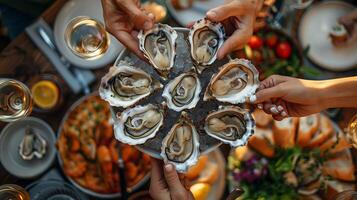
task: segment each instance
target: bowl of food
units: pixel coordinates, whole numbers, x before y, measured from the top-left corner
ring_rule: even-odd
[[[58,150],[58,159],[63,172],[71,183],[83,192],[92,196],[100,198],[111,198],[120,197],[120,181],[118,163],[118,148],[121,148],[124,163],[127,186],[127,191],[134,191],[144,184],[149,178],[151,166],[149,156],[140,152],[131,146],[120,143],[114,138],[110,111],[108,106],[105,101],[101,100],[97,93],[94,93],[83,97],[73,104],[64,117],[58,132],[57,146]]]

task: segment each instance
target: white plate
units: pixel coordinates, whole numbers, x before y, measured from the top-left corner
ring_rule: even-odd
[[[340,47],[336,47],[332,45],[329,35],[330,28],[337,22],[338,18],[350,12],[354,9],[354,6],[344,2],[338,1],[329,1],[325,2],[319,3],[307,10],[303,16],[299,25],[299,39],[303,47],[310,45],[310,49],[308,53],[309,59],[319,66],[332,71],[343,71],[357,67],[357,42],[347,44],[346,46]]]
[[[100,0],[71,0],[66,3],[62,8],[58,14],[55,21],[54,26],[54,38],[57,46],[62,55],[72,64],[76,66],[88,69],[95,69],[103,67],[113,62],[123,48],[123,46],[110,34],[110,44],[108,49],[106,53],[99,58],[92,60],[87,60],[79,57],[74,54],[67,46],[64,37],[66,28],[69,22],[74,18],[78,16],[88,16],[98,20],[104,24],[104,21],[102,11],[102,6]]]
[[[172,16],[181,26],[185,26],[189,23],[195,21],[196,21],[205,17],[207,11],[211,9],[219,6],[223,4],[225,2],[221,0],[194,0],[193,6],[190,8],[182,10],[176,10],[173,6],[171,2],[171,0],[167,0],[166,2],[168,9]]]
[[[49,125],[44,121],[38,118],[32,117],[28,117],[23,119],[7,124],[1,132],[0,139],[0,162],[9,173],[19,178],[27,179],[36,178],[47,170],[52,164],[55,158],[56,151],[55,146],[55,135],[53,131]],[[46,140],[47,144],[46,153],[44,157],[40,159],[26,160],[22,159],[19,154],[19,146],[24,136],[27,127],[31,127],[34,131],[40,135]]]

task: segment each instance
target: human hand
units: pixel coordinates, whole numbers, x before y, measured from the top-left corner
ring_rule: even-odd
[[[226,33],[230,36],[224,43],[217,53],[217,58],[220,59],[224,58],[226,55],[235,50],[241,49],[249,40],[253,33],[254,25],[256,14],[259,10],[262,5],[263,0],[229,0],[223,5],[219,7],[212,9],[207,12],[207,18],[212,21],[216,22],[220,22],[224,24]]]
[[[325,108],[320,102],[319,90],[316,86],[316,81],[305,80],[284,76],[277,75],[273,75],[262,81],[256,95],[256,99],[254,103],[258,104],[258,108],[263,109],[267,113],[272,115],[275,120],[281,120],[289,116],[294,117],[299,117],[308,115],[319,112]]]
[[[138,31],[143,29],[146,30],[152,28],[154,21],[154,15],[150,13],[145,13],[140,7],[140,0],[102,0],[103,14],[106,26],[106,30],[119,40],[123,45],[142,59],[145,59],[142,53],[139,48],[138,39],[137,40]]]
[[[165,200],[169,199],[174,200],[194,200],[192,193],[187,189],[186,189],[184,185],[180,180],[179,176],[175,169],[175,167],[171,164],[166,164],[164,167],[162,161],[152,158],[151,157],[151,162],[152,166],[150,187],[149,191],[152,198],[156,200]]]
[[[348,41],[347,39],[346,43],[349,43],[357,41],[357,9],[355,9],[355,10],[339,18],[339,22],[344,25],[347,30],[347,31],[349,34]]]

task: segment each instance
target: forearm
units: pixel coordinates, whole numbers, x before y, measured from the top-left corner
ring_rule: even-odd
[[[324,109],[330,108],[345,107],[353,107],[357,108],[357,76],[352,77],[336,79],[320,81],[316,81],[316,85],[319,98],[319,102]]]

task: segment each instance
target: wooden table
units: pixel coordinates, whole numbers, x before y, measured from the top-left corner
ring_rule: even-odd
[[[36,46],[32,42],[26,34],[23,33],[10,43],[0,54],[0,78],[14,78],[25,83],[29,82],[33,77],[42,74],[52,74],[57,76],[60,80],[63,86],[63,93],[67,96],[64,104],[59,111],[55,113],[45,114],[33,113],[32,115],[43,119],[51,125],[52,129],[56,132],[58,128],[63,115],[72,103],[82,96],[80,95],[75,95],[71,94],[68,87],[63,80],[58,74],[55,69],[48,60]],[[67,0],[56,0],[54,4],[43,13],[41,17],[49,24],[53,25],[56,16],[61,7],[62,7]],[[14,183],[26,186],[30,181],[20,180],[10,175],[0,166],[0,184],[10,183]],[[357,114],[357,109],[344,109],[337,121],[342,128],[346,127],[349,120],[354,114]],[[92,86],[92,90],[97,90],[100,79],[108,70],[108,66],[94,71],[98,79]],[[225,146],[220,147],[226,156],[229,151],[229,147]],[[178,24],[171,19],[167,22],[174,25]],[[5,125],[5,123],[0,122],[0,131]]]

